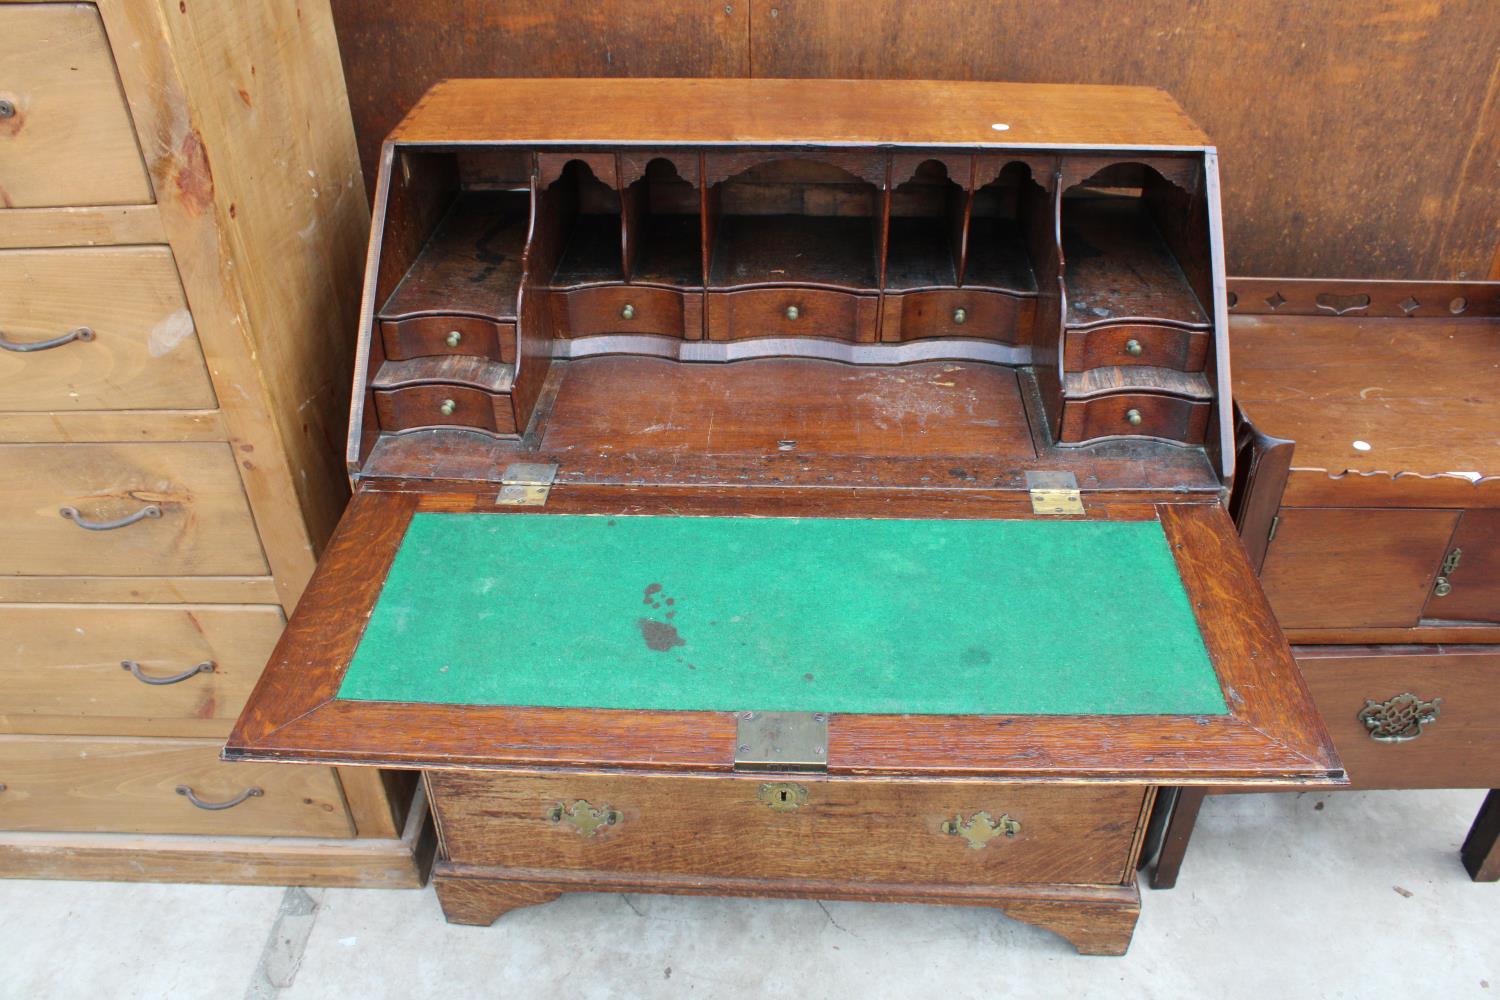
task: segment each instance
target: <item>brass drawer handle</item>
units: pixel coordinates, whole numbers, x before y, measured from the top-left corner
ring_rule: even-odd
[[[960,307],[953,310],[952,319],[953,323],[957,325],[961,325],[965,323],[967,319],[967,314],[966,309]]]
[[[1364,708],[1358,713],[1358,719],[1368,730],[1372,739],[1378,742],[1395,743],[1413,740],[1422,735],[1425,726],[1436,721],[1440,713],[1441,698],[1425,701],[1408,691],[1382,702],[1367,698]]]
[[[620,309],[620,315],[622,319],[631,320],[635,318],[636,312],[635,307],[631,303],[627,303]]]
[[[1125,352],[1132,357],[1138,357],[1142,355],[1143,351],[1143,346],[1137,339],[1128,339],[1124,346]]]
[[[452,399],[444,399],[439,408],[440,414],[445,417],[452,416],[456,409],[456,402]]]
[[[0,349],[21,353],[37,352],[57,348],[76,341],[85,342],[93,341],[96,335],[93,330],[87,327],[79,327],[57,337],[46,340],[31,342],[12,341],[0,334]]]
[[[1140,426],[1143,421],[1143,416],[1139,410],[1134,408],[1127,410],[1125,416],[1126,421],[1132,426]]]
[[[448,333],[445,338],[446,345],[450,348],[457,348],[461,342],[462,338],[461,332],[457,330],[453,330]]]
[[[190,786],[180,785],[175,788],[176,793],[186,797],[194,807],[208,811],[220,811],[229,809],[239,805],[251,798],[264,796],[263,790],[258,787],[250,787],[234,798],[221,802],[209,802],[199,798]]]
[[[162,514],[161,507],[151,504],[130,515],[112,521],[90,521],[84,518],[76,507],[64,506],[59,509],[60,516],[73,522],[83,529],[93,531],[108,531],[128,526],[149,518],[160,518]]]
[[[980,811],[966,820],[960,815],[943,822],[940,828],[943,833],[963,838],[971,849],[978,850],[983,849],[990,841],[998,837],[1012,838],[1021,831],[1021,823],[1006,814],[1002,814],[997,818],[992,817],[987,811]]]
[[[785,316],[788,321],[796,321],[800,315],[800,308],[796,305],[788,305],[785,310]]]
[[[150,685],[170,685],[182,682],[200,673],[214,672],[216,668],[214,661],[204,661],[180,673],[167,676],[154,676],[144,673],[141,666],[137,661],[126,660],[121,662],[121,667],[129,672],[140,682]]]
[[[16,109],[14,103],[7,99],[0,99],[0,119],[7,119],[12,118],[15,114]]]
[[[565,823],[570,826],[581,836],[590,838],[596,836],[602,828],[618,824],[623,817],[621,813],[606,804],[597,807],[584,800],[576,800],[570,805],[556,804],[545,814],[548,821],[557,824]]]

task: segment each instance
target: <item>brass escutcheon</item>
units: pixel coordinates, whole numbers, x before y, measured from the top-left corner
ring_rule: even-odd
[[[979,850],[984,848],[991,840],[1002,835],[1007,838],[1013,838],[1020,830],[1022,825],[1007,814],[1002,814],[998,819],[994,818],[986,811],[980,811],[965,821],[960,815],[942,823],[941,829],[944,834],[963,837],[971,849]]]
[[[566,823],[571,826],[583,837],[594,837],[603,827],[616,825],[622,818],[622,814],[607,805],[596,807],[584,800],[576,800],[570,805],[556,804],[548,812],[546,818],[553,823]]]
[[[763,804],[776,811],[792,811],[805,804],[808,794],[807,788],[803,785],[791,782],[769,782],[761,785],[758,792],[758,798]]]

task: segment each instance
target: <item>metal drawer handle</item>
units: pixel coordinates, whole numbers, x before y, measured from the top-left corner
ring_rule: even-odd
[[[1141,356],[1143,352],[1143,345],[1137,339],[1128,339],[1125,344],[1125,350],[1128,355],[1135,357]]]
[[[94,340],[96,335],[92,329],[87,327],[78,327],[65,334],[51,339],[33,342],[20,342],[10,340],[0,334],[0,349],[22,353],[42,351],[60,347],[75,341],[87,342]]]
[[[251,798],[264,796],[263,790],[258,787],[252,787],[247,789],[235,798],[221,802],[208,802],[199,798],[190,786],[180,785],[175,790],[177,794],[185,796],[194,807],[209,811],[219,811],[229,809],[239,805]]]
[[[1439,717],[1442,697],[1427,702],[1409,691],[1381,702],[1368,698],[1364,707],[1358,714],[1358,719],[1367,729],[1373,741],[1387,743],[1398,743],[1413,740],[1422,735],[1425,726],[1433,724]]]
[[[1125,417],[1126,421],[1132,426],[1140,426],[1144,420],[1140,410],[1132,408],[1127,410]]]
[[[1014,838],[1021,830],[1021,823],[1003,812],[997,819],[986,811],[981,811],[966,819],[960,814],[952,819],[945,820],[940,826],[941,833],[961,837],[973,850],[980,850],[997,837]]]
[[[788,305],[785,310],[785,316],[788,321],[797,321],[800,315],[800,308],[796,305]]]
[[[452,330],[446,335],[445,340],[446,345],[451,348],[457,348],[462,340],[462,332],[457,330]]]
[[[620,314],[621,318],[627,320],[631,320],[635,318],[636,312],[635,307],[631,303],[626,303],[621,309]]]
[[[154,676],[145,674],[137,661],[126,660],[121,662],[121,667],[131,673],[135,678],[143,683],[151,685],[170,685],[182,682],[200,673],[214,672],[216,668],[214,661],[204,661],[180,673],[168,676]]]
[[[96,531],[112,530],[128,526],[148,518],[160,518],[163,512],[159,506],[151,504],[134,513],[112,521],[90,521],[84,518],[76,507],[68,506],[60,507],[59,514],[64,518],[70,520],[85,530]]]
[[[962,325],[967,321],[967,312],[963,307],[953,309],[952,320],[954,324]]]

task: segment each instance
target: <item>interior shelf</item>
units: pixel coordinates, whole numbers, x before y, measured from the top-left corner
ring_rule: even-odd
[[[654,284],[690,288],[702,287],[702,236],[699,216],[682,214],[650,214],[639,224],[637,253],[630,279],[631,283]]]
[[[413,264],[379,311],[383,320],[427,313],[473,314],[499,320],[514,320],[521,277],[522,258],[529,219],[529,194],[524,191],[468,191],[458,194]]]
[[[1065,281],[1068,297],[1067,326],[1085,326],[1124,318],[1155,319],[1205,326],[1210,320],[1177,260],[1159,232],[1141,198],[1136,197],[1089,193],[1064,198],[1062,220]]]
[[[725,215],[720,221],[711,259],[710,285],[720,287],[798,284],[813,284],[859,291],[877,291],[876,246],[877,240],[875,220],[865,216],[784,215]]]
[[[576,215],[567,231],[564,248],[550,283],[553,288],[570,288],[580,286],[622,282],[624,278],[621,253],[621,223],[618,215],[589,213]]]
[[[967,262],[963,284],[967,287],[983,288],[1035,296],[1038,288],[1035,272],[1027,248],[1025,236],[1019,224],[1011,219],[976,216],[971,219],[967,247]]]
[[[891,217],[887,259],[886,288],[891,291],[955,287],[958,282],[958,265],[952,252],[952,238],[948,221],[942,218],[896,216]]]

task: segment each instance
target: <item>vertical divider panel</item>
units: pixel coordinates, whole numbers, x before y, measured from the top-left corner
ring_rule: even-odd
[[[958,287],[964,286],[968,263],[968,246],[976,184],[977,166],[977,157],[969,156],[967,176],[963,181],[962,193],[957,196],[962,202],[961,206],[948,205],[949,217],[953,223],[952,232],[952,252],[955,263],[955,280]]]

